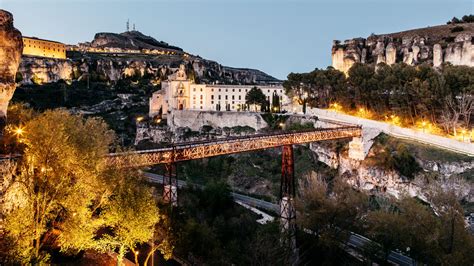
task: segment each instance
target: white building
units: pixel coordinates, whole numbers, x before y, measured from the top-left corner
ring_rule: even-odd
[[[253,85],[220,85],[196,84],[188,79],[185,72],[184,65],[181,65],[178,71],[172,75],[168,76],[168,80],[161,82],[162,89],[154,93],[150,99],[149,107],[149,113],[150,117],[158,115],[161,111],[164,116],[172,110],[187,110],[218,111],[243,111],[247,92],[254,87],[258,87],[265,95],[270,103],[275,92],[280,98],[280,102],[282,106],[286,105],[290,102],[289,98],[285,95],[283,86],[279,85],[269,85],[265,86]],[[255,110],[252,107],[249,111]]]

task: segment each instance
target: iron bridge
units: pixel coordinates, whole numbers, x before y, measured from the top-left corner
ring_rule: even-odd
[[[160,164],[165,164],[229,154],[286,146],[296,144],[302,144],[320,141],[349,138],[356,137],[360,137],[362,129],[360,126],[341,126],[333,128],[319,128],[303,131],[296,131],[261,134],[257,134],[249,136],[237,137],[191,142],[176,143],[162,148],[156,149],[119,153],[110,153],[107,158],[107,163],[116,167],[136,167]]]

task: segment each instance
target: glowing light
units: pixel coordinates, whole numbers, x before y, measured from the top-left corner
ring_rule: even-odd
[[[24,129],[22,127],[18,127],[13,130],[15,135],[20,136],[22,136],[24,133]]]
[[[284,127],[284,123],[279,123],[279,125],[282,129]]]
[[[162,120],[159,118],[157,120],[156,118],[156,123],[161,123]]]
[[[143,121],[144,117],[140,116],[136,118],[136,121],[139,122]]]

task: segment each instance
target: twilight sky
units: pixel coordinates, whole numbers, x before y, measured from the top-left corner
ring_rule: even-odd
[[[355,37],[366,37],[372,33],[390,33],[415,28],[443,24],[454,16],[460,16],[474,13],[474,0],[286,0],[0,0],[0,7],[13,13],[16,27],[26,36],[32,36],[59,41],[70,44],[92,40],[95,32],[123,32],[128,18],[142,33],[181,47],[186,51],[216,61],[226,66],[256,68],[283,80],[289,72],[297,72],[310,71],[317,67],[324,68],[331,64],[330,52],[333,39],[342,40]]]

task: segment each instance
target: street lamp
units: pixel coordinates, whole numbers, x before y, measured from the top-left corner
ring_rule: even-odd
[[[427,121],[422,121],[422,129],[424,134],[425,132],[425,128],[427,123],[425,122]]]

